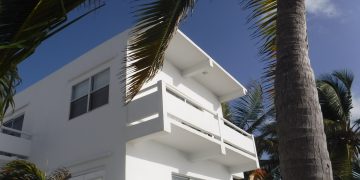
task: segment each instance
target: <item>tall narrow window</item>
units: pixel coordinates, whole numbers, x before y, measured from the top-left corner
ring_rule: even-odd
[[[87,112],[88,97],[89,89],[89,80],[86,80],[72,87],[72,101],[70,107],[70,119],[74,118]]]
[[[104,71],[99,73],[92,77],[92,84],[90,98],[90,108],[88,109],[92,110],[103,105],[108,103],[109,97],[109,71],[108,69]]]
[[[13,119],[7,121],[3,123],[3,126],[20,131],[22,130],[23,122],[24,118],[24,114],[22,115],[17,117]],[[6,130],[3,130],[3,133],[6,134],[18,137],[22,136],[21,135],[21,133],[14,132]]]
[[[98,73],[90,78],[83,81],[77,84],[72,87],[72,93],[70,109],[70,119],[74,118],[103,105],[108,104],[109,100],[109,81],[110,73],[109,69],[107,69],[99,73]]]

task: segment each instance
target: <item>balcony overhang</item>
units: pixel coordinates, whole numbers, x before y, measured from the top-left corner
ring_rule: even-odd
[[[201,161],[206,160],[214,162],[224,166],[233,174],[237,174],[246,171],[258,168],[259,167],[254,138],[252,135],[237,127],[230,122],[214,113],[207,110],[198,103],[188,98],[174,87],[162,81],[158,81],[158,83],[141,90],[137,96],[128,104],[127,109],[128,114],[126,136],[127,141],[133,143],[151,140],[166,145],[186,154],[188,160],[195,161]]]
[[[192,78],[194,79],[214,93],[219,99],[219,101],[224,102],[240,97],[246,94],[246,89],[233,77],[200,48],[184,34],[179,30],[174,36],[170,43],[168,48],[166,52],[166,59],[169,61],[181,71],[183,76],[187,78]]]

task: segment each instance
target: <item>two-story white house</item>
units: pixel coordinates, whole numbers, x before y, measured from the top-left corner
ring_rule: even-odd
[[[208,180],[227,180],[242,176],[242,172],[254,169],[259,167],[253,136],[238,128],[222,116],[221,103],[243,96],[247,91],[242,85],[180,31],[175,35],[169,46],[165,56],[166,61],[163,68],[152,81],[147,83],[129,105],[124,104],[121,80],[119,73],[123,67],[124,50],[128,41],[128,32],[125,31],[86,53],[15,96],[15,109],[7,114],[0,132],[0,164],[5,163],[12,159],[21,158],[30,160],[47,172],[60,167],[68,167],[73,175],[72,180]]]

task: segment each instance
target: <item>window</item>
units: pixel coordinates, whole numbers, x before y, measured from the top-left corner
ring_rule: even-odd
[[[107,69],[77,84],[72,87],[72,93],[70,109],[70,119],[74,118],[87,112],[97,108],[103,105],[108,104],[109,100],[109,69]]]
[[[9,120],[3,123],[3,126],[20,131],[22,130],[23,122],[24,118],[24,114],[21,115],[15,118]],[[21,135],[21,133],[19,133],[7,130],[6,130],[1,131],[5,134],[11,135],[13,136],[20,137]]]

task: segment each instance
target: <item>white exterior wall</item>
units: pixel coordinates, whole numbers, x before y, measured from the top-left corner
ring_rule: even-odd
[[[15,96],[16,107],[24,107],[20,109],[15,109],[15,114],[25,113],[23,130],[32,134],[31,151],[29,160],[34,162],[43,169],[49,171],[59,167],[66,166],[73,170],[77,173],[91,169],[105,169],[107,179],[124,179],[125,169],[125,136],[123,133],[125,130],[126,108],[123,108],[121,88],[119,83],[118,72],[121,67],[122,57],[119,53],[125,46],[127,37],[124,35],[120,35],[94,49],[27,89]],[[70,103],[72,86],[107,68],[110,67],[110,74],[109,104],[103,106],[70,120],[69,121]]]
[[[222,117],[222,113],[221,104],[217,98],[207,89],[193,79],[191,78],[184,78],[176,67],[173,66],[169,61],[165,61],[163,69],[158,75],[154,77],[155,78],[144,86],[145,88],[149,85],[155,84],[158,80],[162,80],[167,83],[171,85],[181,92],[190,97],[205,108],[213,111],[217,113]]]
[[[201,161],[193,162],[188,159],[187,155],[177,150],[164,145],[160,144],[156,142],[145,142],[143,143],[130,144],[127,146],[126,165],[126,180],[142,180],[146,179],[153,180],[171,180],[172,173],[182,174],[190,177],[202,179],[207,180],[231,180],[231,174],[225,167],[213,162],[209,161]]]
[[[231,175],[224,166],[214,163],[205,161],[196,163],[188,161],[185,155],[172,148],[152,142],[126,145],[125,134],[127,114],[126,109],[123,105],[123,95],[118,74],[122,68],[123,52],[128,36],[124,32],[99,46],[15,96],[16,109],[8,118],[25,113],[23,130],[32,134],[31,148],[29,160],[36,163],[39,167],[47,171],[64,166],[70,168],[75,176],[94,171],[105,171],[106,180],[125,179],[125,166],[128,180],[147,179],[170,180],[171,172],[176,172],[210,180],[220,179],[229,180]],[[109,67],[110,70],[109,104],[103,106],[70,120],[69,119],[70,103],[72,86]],[[160,79],[172,85],[182,92],[195,100],[203,106],[222,115],[220,102],[211,92],[195,81],[190,78],[186,79],[182,77],[180,72],[170,62],[165,62],[164,69],[150,82],[146,86],[156,83]]]

